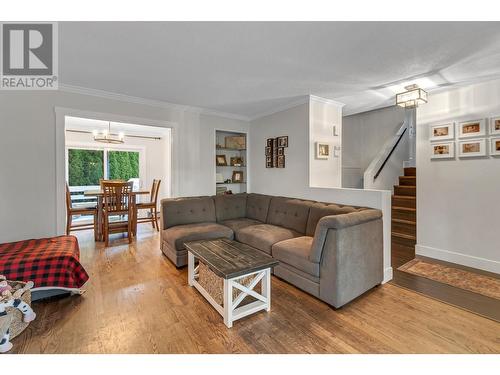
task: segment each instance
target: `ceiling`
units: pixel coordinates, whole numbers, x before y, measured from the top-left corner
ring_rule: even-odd
[[[391,105],[399,85],[419,79],[429,91],[489,79],[500,78],[500,22],[231,22],[62,22],[59,26],[59,67],[60,83],[137,97],[203,108],[237,115],[250,120],[297,102],[306,95],[314,95],[346,103],[345,113],[349,114]]]

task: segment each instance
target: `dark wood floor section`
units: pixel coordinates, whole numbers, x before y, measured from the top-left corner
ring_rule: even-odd
[[[187,285],[187,270],[175,268],[159,251],[159,235],[144,224],[137,242],[129,245],[125,239],[113,243],[111,248],[103,249],[101,244],[96,246],[90,233],[79,232],[82,262],[91,276],[84,295],[33,303],[38,317],[23,334],[13,340],[14,352],[21,353],[500,353],[500,324],[394,285],[386,284],[376,288],[342,308],[335,310],[317,299],[276,278],[272,279],[272,309],[270,313],[262,312],[236,322],[232,329],[227,329],[219,315],[197,291]]]

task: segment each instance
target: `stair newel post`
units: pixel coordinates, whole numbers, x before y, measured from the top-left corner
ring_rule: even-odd
[[[406,107],[405,110],[405,121],[408,126],[408,131],[409,153],[409,159],[407,163],[405,163],[405,167],[416,167],[416,107]]]

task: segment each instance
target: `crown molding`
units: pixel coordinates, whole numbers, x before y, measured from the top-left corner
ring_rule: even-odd
[[[321,97],[313,95],[309,95],[310,100],[313,101],[319,102],[324,104],[333,105],[339,107],[344,107],[345,105],[345,104],[334,100],[328,99]]]
[[[249,121],[252,121],[280,112],[293,108],[306,103],[309,102],[309,96],[305,96],[300,98],[289,103],[279,106],[267,111],[262,112],[257,115],[252,116]]]
[[[59,84],[59,91],[69,93],[85,95],[119,101],[129,103],[139,104],[154,107],[180,111],[183,112],[192,112],[205,115],[208,115],[237,120],[244,121],[250,121],[249,117],[241,115],[213,110],[205,108],[193,106],[176,104],[153,99],[149,99],[121,94],[98,89],[94,89],[78,86],[63,84]]]

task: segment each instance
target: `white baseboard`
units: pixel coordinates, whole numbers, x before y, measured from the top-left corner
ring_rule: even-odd
[[[382,284],[389,282],[393,277],[393,271],[392,267],[388,267],[384,269],[384,278],[382,282]]]
[[[416,254],[427,257],[441,260],[466,266],[500,274],[500,262],[483,258],[463,254],[451,251],[429,247],[417,244],[415,247]]]

